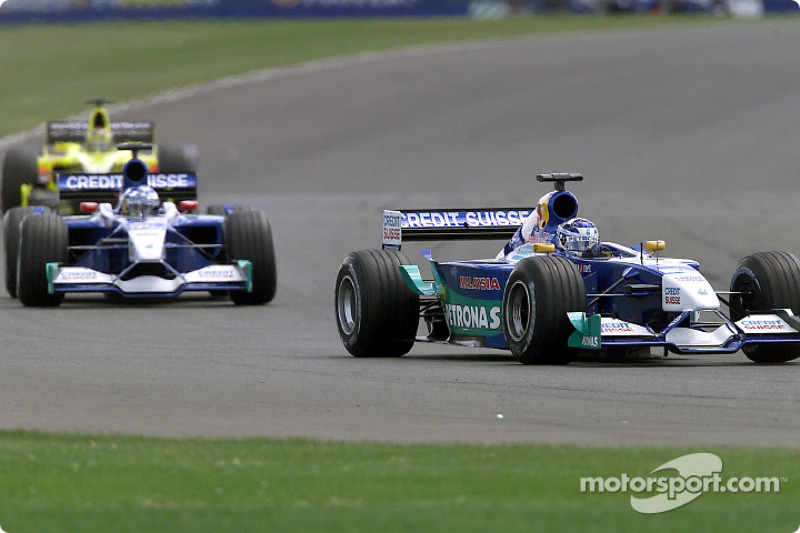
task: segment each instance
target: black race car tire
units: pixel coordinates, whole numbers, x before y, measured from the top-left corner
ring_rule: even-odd
[[[206,212],[208,215],[221,216],[228,216],[223,205],[215,204],[207,206]]]
[[[800,312],[800,262],[794,254],[783,251],[756,252],[747,256],[740,261],[732,278],[730,291],[740,293],[731,295],[730,317],[736,322],[753,312],[771,313],[773,309],[791,309],[793,314]],[[741,349],[749,359],[757,363],[783,363],[800,357],[800,344],[748,344]]]
[[[567,316],[567,312],[586,311],[585,284],[575,265],[567,259],[559,256],[536,256],[520,261],[510,275],[504,291],[502,311],[504,335],[514,357],[523,364],[567,364],[573,360],[578,350],[568,346],[568,339],[574,329]]]
[[[36,210],[32,207],[14,207],[5,212],[3,219],[4,249],[5,253],[5,283],[8,294],[13,298],[17,298],[17,274],[18,254],[20,235],[20,225],[23,219]]]
[[[159,171],[163,173],[197,173],[198,150],[196,146],[192,144],[158,144],[158,161]]]
[[[206,212],[208,215],[223,216],[227,217],[228,213],[223,205],[219,204],[212,204],[207,207]],[[233,212],[253,211],[252,207],[244,205],[233,205]]]
[[[25,147],[16,147],[8,150],[3,161],[2,174],[2,183],[0,187],[0,206],[4,212],[12,208],[21,205],[21,186],[27,184],[35,185],[38,178],[38,156],[36,151]]]
[[[57,306],[64,300],[64,293],[49,294],[46,264],[51,262],[66,263],[68,255],[68,231],[67,226],[62,217],[53,213],[27,215],[20,225],[20,237],[17,292],[20,302],[24,305],[30,307],[46,307]]]
[[[275,297],[277,281],[274,247],[270,224],[264,212],[253,210],[232,213],[225,219],[223,227],[226,254],[229,260],[247,260],[251,262],[252,270],[252,292],[230,291],[231,300],[238,305],[259,305],[268,303]]]
[[[343,345],[349,353],[356,357],[399,357],[409,352],[413,346],[419,322],[419,296],[411,291],[404,282],[398,266],[410,263],[407,257],[399,251],[389,249],[385,250],[363,250],[350,253],[345,259],[338,272],[335,293],[335,307],[337,326]]]

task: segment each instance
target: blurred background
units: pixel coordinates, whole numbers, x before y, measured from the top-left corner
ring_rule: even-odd
[[[477,18],[499,18],[523,14],[572,13],[591,14],[658,13],[703,13],[749,17],[755,17],[773,13],[784,13],[800,10],[795,0],[373,0],[368,2],[361,0],[7,0],[0,0],[0,20],[7,22],[22,22],[32,20],[76,21],[105,18],[212,17],[240,18],[245,17],[358,17],[381,16],[467,16]]]

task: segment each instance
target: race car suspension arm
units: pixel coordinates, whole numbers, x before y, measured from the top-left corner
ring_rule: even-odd
[[[722,296],[722,294],[729,295],[739,295],[741,296],[752,292],[750,291],[743,292],[721,291],[717,291],[716,294],[719,300],[727,306],[728,306],[729,310],[735,311],[740,314],[744,316],[749,316],[750,312],[739,305],[735,304],[731,302],[730,298],[727,299]]]
[[[632,284],[626,287],[626,292],[622,293],[611,293],[619,286],[626,281],[634,277],[638,276],[638,272],[633,271],[627,276],[624,275],[618,280],[601,293],[587,294],[587,298],[594,298],[586,304],[588,308],[597,303],[601,297],[638,297],[645,296],[652,292],[661,291],[660,285],[640,284]]]

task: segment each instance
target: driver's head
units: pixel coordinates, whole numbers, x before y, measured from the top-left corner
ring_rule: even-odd
[[[152,187],[145,185],[141,185],[127,191],[124,195],[122,201],[122,213],[128,216],[142,218],[146,216],[156,214],[159,208],[160,202],[158,194]]]
[[[99,127],[101,128],[92,128],[87,132],[86,141],[86,147],[88,151],[96,152],[99,151],[109,151],[113,146],[113,136],[110,130],[105,128]]]
[[[594,223],[587,219],[583,218],[573,218],[559,225],[557,230],[556,247],[561,251],[581,254],[592,246],[599,243],[599,233]]]

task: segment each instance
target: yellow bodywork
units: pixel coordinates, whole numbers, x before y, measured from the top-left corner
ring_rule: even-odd
[[[56,142],[44,146],[37,160],[39,189],[54,193],[57,191],[56,173],[78,173],[97,174],[121,172],[123,165],[134,156],[132,151],[118,149],[115,144],[107,111],[99,105],[91,112],[84,142]],[[147,164],[150,172],[158,172],[157,146],[153,146],[151,150],[137,153],[137,157]],[[22,184],[21,189],[21,206],[28,206],[30,197],[35,186],[34,184]]]

